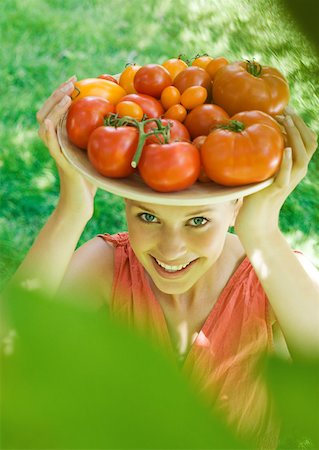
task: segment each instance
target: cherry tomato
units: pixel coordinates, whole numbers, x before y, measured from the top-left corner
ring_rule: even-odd
[[[134,80],[134,86],[138,93],[140,93],[152,96],[156,98],[160,98],[162,91],[168,86],[172,85],[172,80],[170,75],[168,71],[163,66],[156,64],[150,64],[143,66],[136,72]]]
[[[162,104],[158,100],[151,96],[144,94],[128,94],[121,98],[121,101],[131,101],[136,103],[140,105],[144,113],[145,114],[150,118],[155,118],[160,117],[163,113],[164,115],[164,110]]]
[[[199,151],[200,155],[201,160],[202,159],[201,154],[201,148],[207,137],[208,136],[198,136],[193,140],[192,144],[196,146],[196,147]],[[199,173],[198,181],[205,183],[206,182],[211,182],[210,178],[207,175],[204,169],[202,162],[201,161],[201,166],[200,175]]]
[[[108,80],[97,78],[89,78],[81,80],[74,83],[75,88],[71,96],[74,102],[79,100],[84,97],[91,96],[101,97],[109,101],[113,104],[116,105],[121,98],[126,94],[125,90],[120,86],[118,84]]]
[[[199,67],[203,69],[206,69],[207,65],[213,60],[213,58],[207,55],[202,55],[204,56],[200,56],[196,58],[195,58],[191,65]]]
[[[171,76],[171,78],[174,82],[175,77],[182,71],[186,69],[188,67],[187,63],[180,58],[172,58],[167,60],[161,65],[167,69]]]
[[[132,160],[138,145],[139,133],[136,127],[124,126],[116,127],[104,126],[95,129],[89,138],[88,147],[88,158],[91,163],[99,173],[107,177],[118,178],[126,177],[135,172],[131,165]]]
[[[185,90],[181,96],[180,102],[185,108],[189,110],[194,108],[197,106],[201,105],[206,101],[207,95],[207,91],[204,87],[200,86],[191,86]]]
[[[143,110],[140,105],[134,102],[130,101],[120,101],[116,106],[116,112],[120,117],[127,116],[137,119],[138,121],[142,120],[143,116],[144,115]]]
[[[88,144],[89,137],[93,130],[103,125],[104,123],[104,117],[108,115],[108,113],[114,113],[115,107],[109,101],[99,97],[88,96],[83,98],[76,102],[72,103],[69,109],[66,122],[66,128],[69,139],[73,144],[82,149],[86,149]]]
[[[141,67],[141,66],[135,64],[127,66],[121,74],[119,80],[119,84],[127,93],[128,94],[137,93],[137,92],[134,86],[134,78],[136,73]]]
[[[218,57],[211,60],[205,68],[205,69],[210,76],[212,80],[213,80],[216,73],[218,69],[228,64],[229,64],[229,62],[226,58],[222,57]]]
[[[165,110],[167,110],[172,106],[176,104],[180,103],[181,94],[175,86],[168,86],[162,91],[161,98],[161,102]]]
[[[185,107],[183,105],[179,104],[176,104],[172,106],[165,112],[164,117],[164,118],[177,120],[181,122],[183,122],[185,119],[187,115],[187,111]]]
[[[202,163],[207,174],[210,179],[219,184],[227,186],[238,186],[263,181],[274,175],[279,168],[282,158],[284,146],[284,140],[279,128],[277,122],[268,115],[260,111],[248,111],[234,115],[228,123],[228,129],[217,128],[208,135],[201,149]]]
[[[171,119],[167,119],[163,118],[160,122],[165,126],[170,124],[170,142],[181,141],[190,142],[190,135],[187,129],[180,121]],[[163,135],[158,135],[150,136],[146,139],[145,144],[158,143],[164,143]],[[154,122],[149,122],[145,124],[144,131],[148,133],[149,132],[154,129],[157,129],[157,124]]]
[[[226,110],[228,114],[232,115],[241,111],[258,110],[262,111],[271,115],[277,115],[282,113],[289,101],[289,87],[287,81],[281,73],[275,68],[263,66],[255,62],[250,62],[244,61],[226,65],[218,70],[214,78],[213,89],[213,98],[214,102]]]
[[[139,172],[142,178],[146,184],[156,191],[163,192],[170,192],[182,190],[188,188],[197,180],[200,170],[200,158],[199,153],[196,147],[190,143],[186,142],[177,142],[166,144],[152,144],[144,146],[138,166]]]
[[[207,89],[208,94],[209,98],[211,94],[211,81],[210,77],[207,72],[203,68],[192,66],[187,68],[178,74],[174,80],[174,86],[179,90],[181,94],[189,87],[194,86],[202,86]]]
[[[221,123],[229,119],[229,115],[220,107],[216,105],[210,104],[204,104],[194,108],[194,109],[189,112],[184,122],[185,125],[189,131],[193,140],[198,136],[203,135],[207,136],[210,132],[212,127],[217,123]]]
[[[113,75],[106,74],[102,74],[97,77],[97,78],[102,79],[108,80],[113,82],[117,84],[119,84],[117,79],[112,76]]]

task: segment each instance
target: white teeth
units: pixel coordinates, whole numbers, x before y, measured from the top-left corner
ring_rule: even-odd
[[[167,265],[161,262],[155,258],[157,263],[166,270],[170,272],[173,272],[178,271],[186,267],[190,264],[190,262],[183,265],[175,266],[173,266]]]

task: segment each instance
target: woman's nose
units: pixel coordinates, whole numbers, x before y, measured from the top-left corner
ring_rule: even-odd
[[[180,234],[175,231],[170,231],[166,230],[163,232],[157,245],[159,253],[158,257],[162,257],[166,263],[172,262],[179,261],[187,254],[187,246],[185,241]]]

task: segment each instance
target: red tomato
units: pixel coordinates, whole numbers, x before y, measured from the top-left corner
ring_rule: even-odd
[[[164,112],[163,106],[161,104],[158,100],[148,95],[144,94],[128,94],[121,98],[121,101],[131,101],[136,103],[141,106],[142,109],[144,113],[145,114],[150,118],[157,118],[161,116]]]
[[[201,135],[208,135],[211,129],[215,124],[224,122],[226,119],[226,122],[229,118],[228,114],[220,107],[216,105],[210,104],[204,104],[196,107],[190,111],[185,120],[184,124],[187,128],[192,138],[193,139]]]
[[[238,186],[263,181],[274,175],[278,169],[281,163],[284,146],[284,140],[276,121],[266,114],[260,111],[249,111],[234,115],[229,122],[228,129],[217,128],[208,135],[201,148],[202,161],[205,171],[210,179],[219,184],[226,186]]]
[[[226,110],[228,114],[232,115],[241,111],[259,110],[271,115],[281,114],[289,101],[289,87],[287,81],[281,73],[275,68],[263,66],[255,62],[250,62],[244,61],[226,65],[218,70],[215,75],[213,85],[213,98],[214,102]]]
[[[199,150],[200,156],[201,159],[201,150],[202,146],[205,141],[207,137],[208,136],[198,136],[193,140],[192,144],[196,146],[196,148]],[[212,181],[210,179],[205,172],[205,171],[203,166],[201,162],[201,166],[200,175],[199,173],[198,181],[203,182],[208,182]]]
[[[97,78],[102,79],[108,80],[113,82],[117,84],[119,84],[117,79],[112,76],[113,75],[106,74],[102,74],[97,77]]]
[[[72,103],[69,109],[66,122],[66,127],[69,139],[73,144],[82,149],[86,149],[88,144],[89,137],[93,130],[103,125],[104,123],[104,117],[111,113],[115,113],[115,107],[108,101],[100,97],[93,97],[85,97],[76,102]]]
[[[191,66],[182,71],[175,77],[173,85],[178,89],[181,94],[188,88],[192,86],[201,86],[207,89],[208,96],[209,99],[211,95],[211,81],[210,77],[207,72],[203,69],[199,67],[195,66]]]
[[[186,142],[175,142],[167,144],[154,144],[146,145],[143,149],[141,157],[138,164],[138,168],[141,176],[147,185],[156,191],[163,192],[170,192],[182,190],[191,186],[198,178],[200,171],[200,158],[199,153],[196,147],[190,143]]]
[[[94,96],[101,97],[105,99],[110,101],[112,104],[116,105],[121,98],[126,95],[126,91],[120,86],[118,84],[108,80],[97,78],[88,78],[86,79],[80,80],[74,83],[75,88],[71,96],[74,102],[84,97],[90,96]]]
[[[126,126],[114,128],[116,127],[103,126],[94,130],[89,139],[88,148],[88,158],[97,171],[101,174],[108,177],[117,178],[127,177],[135,171],[130,165],[138,145],[139,133],[137,128]]]
[[[184,141],[189,142],[190,140],[190,135],[186,127],[180,122],[176,120],[162,118],[161,123],[165,126],[171,123],[170,132],[170,142],[180,141]],[[163,135],[156,135],[150,136],[146,139],[145,144],[158,143],[164,143]],[[147,133],[153,130],[158,128],[155,122],[147,122],[143,130]]]
[[[172,84],[172,80],[170,74],[167,69],[160,65],[156,64],[149,64],[141,67],[136,73],[134,79],[134,87],[138,93],[146,94],[152,96],[156,98],[160,98],[161,94],[164,89]]]

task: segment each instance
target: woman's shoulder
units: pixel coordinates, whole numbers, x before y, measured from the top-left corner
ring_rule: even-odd
[[[108,303],[112,290],[114,267],[114,255],[115,249],[113,243],[105,239],[101,239],[102,236],[95,236],[77,249],[72,257],[65,277],[63,281],[64,289],[72,290],[74,288],[83,292],[91,293],[96,300],[93,304],[98,307],[104,303]]]

